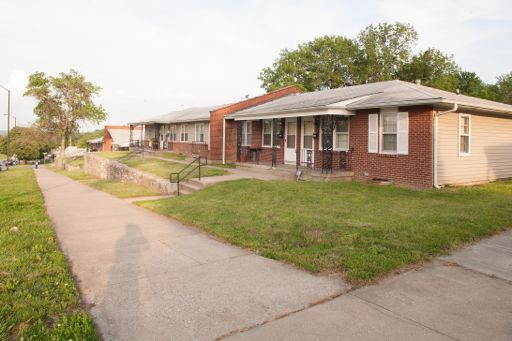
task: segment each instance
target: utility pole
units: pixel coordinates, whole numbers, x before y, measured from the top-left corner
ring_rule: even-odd
[[[7,159],[9,159],[9,155],[10,139],[10,94],[10,90],[5,87],[1,85],[0,86],[0,87],[7,91],[8,96],[7,107],[7,145],[6,147]],[[7,169],[9,169],[9,166],[7,161]]]

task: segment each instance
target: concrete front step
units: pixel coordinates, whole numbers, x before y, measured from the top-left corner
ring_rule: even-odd
[[[180,195],[183,194],[189,194],[196,191],[206,188],[206,184],[197,179],[188,179],[187,181],[183,182],[180,183]]]

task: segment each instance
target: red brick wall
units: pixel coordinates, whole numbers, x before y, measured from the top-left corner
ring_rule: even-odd
[[[189,142],[169,142],[168,145],[168,150],[172,151],[186,155],[199,154],[202,156],[207,155],[208,149],[208,145],[206,144],[198,144],[200,143],[193,144]]]
[[[210,118],[210,151],[209,156],[210,160],[222,160],[222,146],[223,120],[224,116],[244,109],[271,101],[281,97],[296,93],[301,93],[300,89],[294,86],[290,86],[256,97],[242,101],[211,111]],[[236,159],[236,124],[232,121],[226,121],[226,159],[233,163]]]
[[[375,178],[381,178],[390,180],[398,184],[403,184],[421,188],[432,187],[432,165],[433,125],[433,108],[428,106],[398,108],[400,111],[409,112],[409,146],[408,155],[389,155],[374,153],[368,153],[368,113],[379,113],[378,109],[361,111],[350,118],[350,136],[351,162],[355,179],[364,180]],[[368,176],[364,176],[363,172],[368,172]]]
[[[109,133],[107,127],[105,127],[104,130],[103,150],[104,151],[111,151],[112,139],[111,135]]]
[[[261,148],[260,153],[260,162],[271,163],[272,161],[272,147],[262,147],[262,120],[258,120],[256,121],[252,121],[252,134],[251,147],[256,147]],[[236,128],[236,122],[228,119],[226,131],[230,133],[227,137],[226,144],[227,148],[226,149],[226,160],[228,163],[232,163],[236,162],[236,155],[237,143],[236,139],[237,135]],[[284,164],[284,139],[281,139],[281,143],[277,149],[276,154],[278,164]],[[248,161],[249,153],[248,155],[249,147],[247,146],[242,146],[241,155],[242,161],[245,156]],[[281,124],[284,130],[284,118]]]

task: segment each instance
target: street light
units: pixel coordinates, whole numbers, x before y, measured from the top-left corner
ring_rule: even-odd
[[[10,136],[10,132],[9,134],[10,126],[10,90],[5,87],[1,85],[0,86],[0,87],[6,91],[7,91],[8,96],[7,107],[7,145],[6,147],[7,159],[9,158],[9,154]],[[7,170],[9,167],[9,165],[7,161]]]

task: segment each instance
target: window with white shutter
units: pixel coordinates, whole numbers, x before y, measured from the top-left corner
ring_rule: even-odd
[[[408,116],[409,116],[408,112],[398,112],[398,122],[397,127],[398,125],[397,147],[397,153],[399,154],[408,155],[408,143],[409,127]]]
[[[369,114],[368,117],[368,152],[371,153],[377,153],[378,151],[378,114]]]

